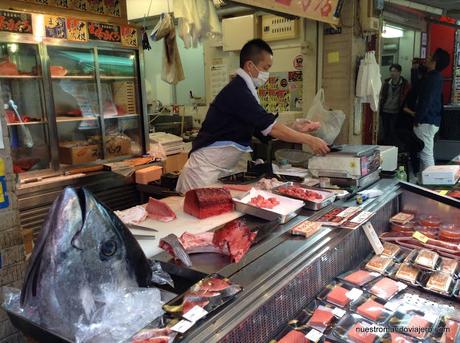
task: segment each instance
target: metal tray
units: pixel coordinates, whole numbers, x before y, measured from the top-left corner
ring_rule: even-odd
[[[259,174],[248,172],[242,172],[234,174],[224,177],[217,179],[224,184],[247,184],[254,183],[260,180],[263,176],[263,174]]]
[[[282,224],[286,223],[297,216],[300,212],[304,206],[304,202],[299,200],[281,196],[277,194],[272,194],[268,192],[264,191],[259,191],[258,193],[266,194],[270,194],[278,198],[283,198],[291,202],[298,202],[295,204],[293,204],[293,208],[291,212],[284,214],[268,209],[260,208],[241,201],[250,194],[250,191],[238,197],[233,198],[235,205],[236,210],[240,212],[258,217],[269,221],[273,221],[278,220]]]
[[[336,194],[326,191],[320,190],[300,184],[292,182],[290,182],[274,188],[272,192],[281,196],[287,197],[303,201],[305,203],[304,207],[311,210],[319,210],[326,207],[334,202],[336,198]],[[302,199],[298,197],[292,196],[279,192],[280,188],[288,187],[293,186],[298,187],[316,192],[320,194],[324,197],[322,201],[318,202]]]

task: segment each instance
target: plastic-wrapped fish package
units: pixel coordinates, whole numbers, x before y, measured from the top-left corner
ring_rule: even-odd
[[[356,314],[350,314],[342,318],[342,319],[333,330],[333,335],[343,341],[353,343],[373,343],[382,342],[382,339],[386,331],[384,327],[375,324]]]
[[[339,276],[338,275],[338,279],[342,281],[353,285],[357,287],[361,287],[374,280],[379,277],[380,277],[380,274],[376,272],[370,272],[365,270],[359,269],[357,270],[353,270],[345,273]]]
[[[346,309],[348,309],[351,304],[357,301],[362,296],[364,292],[360,289],[345,283],[333,282],[324,289],[318,294],[318,299],[340,307]]]
[[[369,294],[368,294],[363,297],[357,302],[352,305],[350,309],[354,312],[371,321],[376,323],[380,325],[384,325],[392,315],[394,311],[389,310],[385,306],[385,301],[382,300]]]
[[[407,287],[406,285],[400,282],[395,281],[387,277],[383,277],[376,280],[366,285],[365,290],[379,298],[385,301],[387,301],[391,299]]]
[[[430,338],[436,331],[441,319],[439,315],[427,309],[421,308],[416,308],[409,306],[401,306],[389,321],[389,326],[398,332],[402,333],[420,340],[424,340]]]

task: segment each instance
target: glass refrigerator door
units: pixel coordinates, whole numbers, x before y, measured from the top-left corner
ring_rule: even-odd
[[[47,46],[48,52],[54,104],[55,108],[59,150],[59,158],[61,166],[84,164],[103,158],[102,149],[102,140],[99,107],[99,102],[97,90],[94,49],[80,49],[52,46]]]
[[[48,135],[48,128],[44,108],[43,81],[41,67],[37,45],[18,43],[0,43],[0,91],[4,106],[6,120],[9,133],[14,173],[50,168],[50,153]]]
[[[105,141],[106,151],[105,158],[110,159],[140,155],[142,154],[141,116],[139,91],[136,66],[137,64],[137,52],[124,50],[108,50],[98,49],[98,64],[100,73],[102,105],[105,130]]]

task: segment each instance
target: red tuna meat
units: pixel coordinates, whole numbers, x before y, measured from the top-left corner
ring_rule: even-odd
[[[170,339],[175,337],[176,334],[168,328],[161,329],[149,329],[141,331],[132,338],[131,343],[169,343]]]
[[[210,303],[211,299],[215,297],[219,297],[221,293],[200,290],[199,291],[193,292],[189,292],[184,295],[183,306],[182,313],[185,314],[189,311],[195,306],[199,306],[203,308]]]
[[[201,219],[233,211],[234,207],[231,195],[228,190],[221,188],[202,188],[200,189],[191,190],[186,193],[184,203],[184,212]]]
[[[265,198],[261,195],[257,195],[256,197],[251,198],[249,204],[260,208],[264,208],[271,209],[279,205],[281,203],[275,197]]]
[[[230,286],[229,282],[227,280],[219,278],[210,278],[204,280],[198,284],[198,289],[203,292],[218,292],[222,291]]]
[[[307,340],[305,336],[302,332],[294,330],[292,330],[278,341],[278,343],[303,343],[307,342]]]
[[[258,232],[252,232],[247,225],[243,222],[239,220],[234,220],[215,232],[214,235],[213,243],[222,249],[223,251],[228,250],[233,263],[234,262],[239,262],[244,256],[250,248],[252,243],[256,236]]]
[[[164,222],[169,222],[175,219],[176,219],[176,215],[166,203],[160,201],[150,197],[146,209],[147,212],[149,217],[155,220],[158,220]]]

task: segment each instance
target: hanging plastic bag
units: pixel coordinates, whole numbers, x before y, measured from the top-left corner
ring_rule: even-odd
[[[343,111],[337,110],[326,110],[324,107],[324,90],[320,89],[316,95],[306,117],[309,120],[313,122],[319,122],[320,127],[318,129],[314,134],[316,136],[323,139],[327,144],[331,145],[336,139],[340,132],[346,116]]]
[[[374,111],[378,111],[380,93],[382,86],[380,68],[376,61],[375,56],[375,52],[373,51],[368,53],[369,63],[368,82],[369,91],[368,89],[370,107]]]

